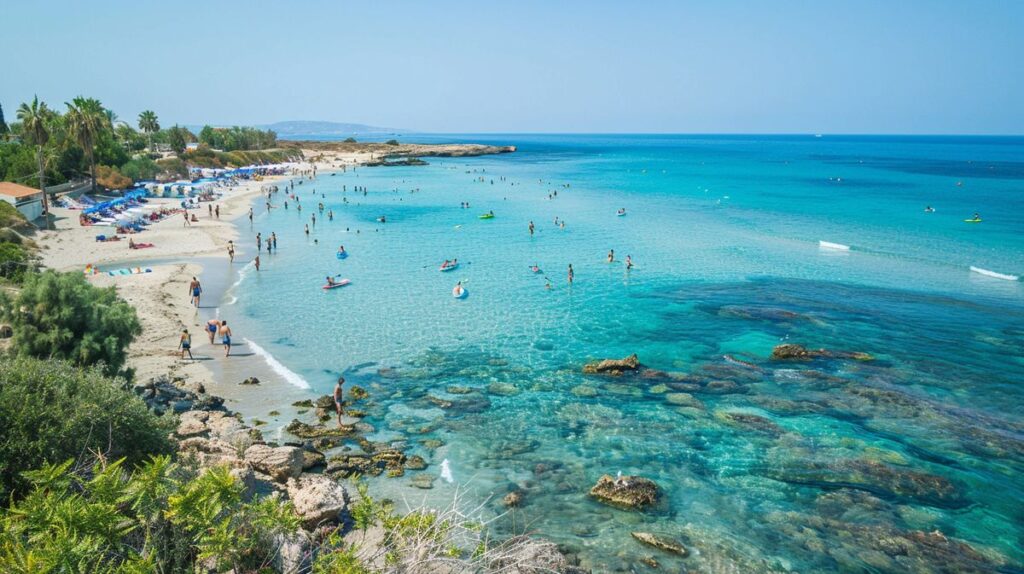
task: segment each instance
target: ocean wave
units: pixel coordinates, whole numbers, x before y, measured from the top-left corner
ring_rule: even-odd
[[[303,389],[310,389],[310,384],[297,374],[287,368],[268,352],[264,349],[249,339],[243,339],[257,356],[261,357],[272,370],[290,384]]]

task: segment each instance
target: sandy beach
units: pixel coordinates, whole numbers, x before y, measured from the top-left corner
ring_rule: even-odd
[[[88,276],[93,285],[113,288],[136,309],[143,331],[128,350],[128,362],[139,382],[162,374],[203,383],[210,393],[223,397],[230,408],[250,418],[259,418],[275,426],[289,422],[293,402],[312,396],[312,391],[290,384],[245,342],[245,333],[236,333],[231,357],[226,358],[219,337],[211,345],[203,328],[209,319],[219,316],[219,303],[240,270],[252,262],[241,245],[234,262],[229,262],[227,247],[229,240],[239,244],[239,229],[261,188],[301,177],[293,174],[246,181],[224,190],[222,197],[211,203],[220,207],[220,217],[210,217],[205,203],[194,212],[199,220],[186,226],[182,215],[176,214],[148,226],[145,232],[131,236],[138,242],[153,243],[153,248],[129,250],[127,238],[114,242],[96,242],[95,235],[112,232],[110,227],[82,226],[78,223],[79,211],[56,207],[51,210],[55,218],[55,230],[41,231],[36,238],[44,266],[60,271],[83,270],[89,263],[104,271],[125,267],[141,267],[153,270],[147,274],[113,276],[103,273]],[[337,152],[307,150],[304,154],[309,161],[294,166],[295,173],[316,168],[318,174],[370,161],[370,152]],[[204,293],[199,309],[189,304],[188,285],[194,275],[203,283]],[[177,346],[183,327],[191,332],[194,360],[182,359]],[[178,208],[181,199],[151,199],[152,204]],[[238,383],[255,376],[261,384],[243,386]],[[269,417],[274,410],[282,414]]]

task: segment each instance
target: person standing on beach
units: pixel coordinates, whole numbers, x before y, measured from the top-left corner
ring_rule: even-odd
[[[256,235],[256,241],[258,249],[258,252],[261,252],[262,248],[262,244],[261,233],[258,232]]]
[[[229,356],[231,348],[231,338],[232,334],[231,330],[227,325],[227,320],[220,322],[219,332],[222,338],[222,343],[225,349],[225,357]]]
[[[253,211],[252,207],[249,208],[248,216],[251,226],[253,222]]]
[[[179,347],[181,351],[181,358],[184,359],[186,351],[191,359],[194,360],[194,357],[192,356],[190,348],[191,344],[191,337],[189,333],[187,327],[185,330],[184,328],[179,341]]]
[[[343,385],[345,381],[344,377],[339,377],[333,392],[333,396],[335,404],[337,416],[338,426],[342,427],[343,405]]]
[[[571,263],[568,266],[568,282],[571,286],[572,285],[574,280],[574,271]]]
[[[202,290],[201,284],[197,278],[194,275],[192,279],[189,286],[190,300],[190,304],[192,304],[197,308],[199,307]]]
[[[206,326],[209,342],[212,346],[214,343],[215,336],[220,326],[220,321],[216,319],[212,319],[207,322]]]
[[[210,218],[213,218],[213,206],[212,204],[208,204],[208,214]]]
[[[257,255],[254,260],[254,264],[256,271],[259,271],[260,267],[260,259],[259,255]]]
[[[219,204],[217,205],[216,205],[214,209],[215,217],[217,219],[219,219],[219,212],[220,212],[219,208]]]

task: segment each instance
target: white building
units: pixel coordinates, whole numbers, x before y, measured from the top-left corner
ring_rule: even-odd
[[[34,221],[43,215],[43,193],[41,190],[10,182],[0,182],[0,199],[7,202],[17,208],[26,218],[30,222]]]

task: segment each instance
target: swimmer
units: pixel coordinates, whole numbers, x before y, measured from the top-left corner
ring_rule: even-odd
[[[528,228],[530,236],[534,235],[535,228],[534,224],[531,219],[529,223]]]
[[[629,270],[633,268],[633,263],[630,255],[627,255],[626,260],[626,269]]]
[[[614,261],[614,249],[610,250],[607,256],[607,262],[609,263],[613,263]]]
[[[571,286],[572,285],[574,280],[574,272],[572,264],[568,264],[568,282]]]

